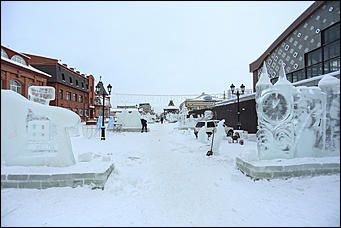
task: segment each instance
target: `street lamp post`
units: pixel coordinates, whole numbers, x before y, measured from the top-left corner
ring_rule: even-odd
[[[244,94],[245,90],[245,86],[242,84],[240,87],[241,91],[240,93],[238,88],[235,92],[235,87],[232,83],[231,86],[230,86],[232,94],[238,95],[237,96],[237,108],[238,124],[237,122],[238,129],[239,131],[241,129],[240,114],[239,97],[240,95]]]
[[[104,120],[105,114],[104,116],[105,106],[105,97],[106,95],[110,95],[111,93],[112,86],[110,84],[107,86],[108,92],[110,94],[107,94],[103,86],[103,90],[101,90],[101,86],[98,84],[97,83],[96,90],[96,94],[100,95],[102,95],[103,100],[102,103],[102,117],[103,115],[102,119],[101,134],[101,140],[105,140],[105,129]],[[101,91],[101,94],[100,93]]]

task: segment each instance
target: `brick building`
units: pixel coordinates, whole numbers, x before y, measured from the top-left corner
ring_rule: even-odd
[[[33,55],[24,53],[26,56],[30,57],[29,62],[30,64],[41,71],[42,71],[52,76],[47,80],[47,85],[55,88],[55,100],[51,101],[50,105],[66,108],[75,112],[80,116],[82,120],[87,120],[96,117],[94,111],[95,107],[94,82],[94,77],[91,75],[86,76],[73,68],[61,63],[56,59]]]
[[[13,91],[17,92],[28,99],[28,88],[31,86],[47,86],[47,80],[53,77],[49,74],[39,70],[33,67],[29,64],[30,57],[26,55],[6,47],[1,45],[1,89],[13,90]]]

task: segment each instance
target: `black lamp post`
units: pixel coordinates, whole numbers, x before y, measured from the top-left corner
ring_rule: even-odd
[[[239,100],[239,96],[243,94],[244,94],[245,90],[245,86],[242,84],[240,87],[241,91],[240,93],[238,88],[235,92],[235,87],[232,83],[231,86],[230,86],[232,94],[236,94],[237,96],[237,108],[238,122],[237,124],[239,131],[241,127],[240,117],[240,113]]]
[[[101,140],[105,140],[105,129],[104,120],[105,114],[104,116],[105,104],[105,97],[106,95],[110,95],[111,93],[112,86],[109,84],[107,87],[109,94],[107,94],[103,86],[103,90],[101,90],[101,85],[100,87],[99,82],[96,87],[96,90],[95,91],[97,95],[102,95],[103,98],[102,107],[103,108],[102,111],[103,118],[102,119],[101,136]],[[102,94],[99,93],[101,92]]]

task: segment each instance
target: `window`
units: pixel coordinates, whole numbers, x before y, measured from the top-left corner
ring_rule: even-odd
[[[76,86],[79,86],[78,81],[77,79],[76,82]]]
[[[62,75],[62,80],[65,81],[65,76],[63,72]]]
[[[83,109],[80,108],[79,111],[80,116],[83,116]]]
[[[75,101],[76,103],[77,99],[77,94],[74,93],[73,96],[73,101]]]
[[[82,87],[84,90],[84,83],[82,81]]]
[[[306,58],[307,58],[307,62],[306,66],[310,66],[321,62],[322,60],[322,51],[319,47],[319,49],[313,51],[309,53],[307,53]]]
[[[314,65],[310,67],[307,67],[306,72],[307,70],[307,78],[310,78],[316,76],[322,75],[322,63],[320,63],[315,65]]]
[[[80,94],[79,96],[79,102],[82,103],[83,102],[83,98]]]
[[[71,92],[66,92],[66,100],[71,100]]]
[[[86,84],[86,88],[89,89],[88,84]]]
[[[16,80],[10,80],[10,90],[17,92],[17,93],[21,94],[21,86],[20,82],[19,82]]]
[[[60,89],[59,92],[59,99],[63,99],[63,90]]]
[[[72,77],[69,77],[69,81],[72,85]]]
[[[305,79],[305,71],[306,70],[302,69],[300,70],[299,70],[295,72],[292,73],[292,82],[295,82]]]
[[[78,113],[78,109],[76,108],[74,108],[74,112],[77,113]]]
[[[327,73],[337,71],[340,69],[340,57],[335,59],[325,61],[324,64],[324,73]]]
[[[325,46],[324,46],[323,50],[324,48],[324,59],[327,60],[340,56],[340,43],[339,41],[335,41],[335,42],[329,44]]]
[[[205,124],[205,122],[198,122],[195,127],[200,128],[204,126]]]
[[[1,56],[7,58],[8,58],[8,56],[6,52],[1,48]]]
[[[327,44],[336,40],[339,40],[340,38],[340,23],[338,23],[328,28],[322,32],[322,42],[323,44]]]
[[[214,122],[207,122],[207,127],[215,127],[215,126]]]
[[[85,116],[88,116],[88,109],[85,109]]]
[[[27,65],[25,61],[22,57],[18,55],[13,55],[15,56],[12,56],[11,60],[15,61],[24,65]]]

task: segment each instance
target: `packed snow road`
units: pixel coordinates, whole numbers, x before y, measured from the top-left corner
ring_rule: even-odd
[[[253,181],[235,168],[235,156],[249,148],[255,149],[255,144],[248,141],[245,145],[222,143],[219,153],[209,157],[205,156],[210,147],[199,142],[191,131],[181,131],[176,129],[176,124],[149,124],[150,132],[146,133],[135,132],[108,133],[105,141],[95,138],[76,137],[72,139],[73,148],[78,153],[93,152],[99,154],[111,154],[116,168],[108,179],[104,190],[93,190],[89,187],[65,188],[54,188],[42,190],[18,189],[3,189],[1,196],[1,226],[8,226],[340,226],[340,175],[298,178],[292,178],[287,180]]]

